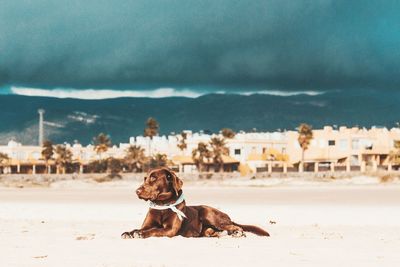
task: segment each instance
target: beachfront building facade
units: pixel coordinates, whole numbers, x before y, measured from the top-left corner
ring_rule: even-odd
[[[8,156],[8,160],[2,160],[0,166],[0,173],[24,173],[28,174],[49,173],[59,173],[60,169],[57,168],[55,159],[53,158],[47,161],[45,161],[42,155],[42,147],[38,146],[26,146],[13,140],[10,140],[7,145],[0,146],[0,152]],[[102,158],[105,159],[111,157],[122,159],[125,155],[125,151],[130,144],[121,144],[118,146],[113,146],[101,154],[95,152],[93,145],[83,146],[80,144],[69,145],[71,144],[65,144],[67,149],[72,152],[72,162],[77,172],[84,172],[86,166],[88,166],[91,162]]]
[[[322,129],[313,130],[313,138],[308,149],[304,152],[304,163],[307,167],[303,166],[305,171],[319,171],[320,168],[329,168],[333,171],[336,169],[342,170],[344,169],[348,171],[355,170],[363,171],[368,170],[376,171],[378,168],[385,169],[391,168],[390,154],[396,150],[395,143],[400,140],[400,128],[394,128],[391,129],[374,127],[370,129],[354,127],[350,128],[344,127],[340,127],[334,130],[332,126],[327,126]],[[289,161],[291,165],[296,165],[301,164],[302,158],[302,151],[297,140],[298,133],[290,130],[287,134],[287,152],[290,157]]]
[[[236,134],[234,138],[226,138],[225,140],[229,153],[223,159],[226,170],[237,170],[239,165],[244,169],[251,172],[255,172],[266,168],[267,160],[272,160],[271,155],[279,156],[278,160],[285,158],[286,152],[286,133],[282,132],[266,133],[247,133],[241,132]],[[196,172],[197,170],[192,158],[192,151],[197,148],[198,144],[201,142],[208,144],[213,137],[223,137],[219,134],[210,135],[203,133],[194,133],[191,131],[185,131],[186,135],[185,143],[187,148],[180,150],[178,146],[182,139],[181,135],[160,136],[156,136],[152,138],[140,136],[130,138],[130,144],[145,148],[147,155],[154,154],[166,154],[176,164],[178,169],[187,172]],[[211,166],[208,169],[212,168],[211,161],[207,163]]]
[[[304,153],[304,158],[302,158],[302,150],[298,142],[298,131],[292,131],[265,133],[259,132],[251,133],[239,132],[232,138],[226,138],[225,140],[229,153],[223,157],[223,171],[239,171],[243,173],[271,172],[295,172],[310,171],[314,172],[325,171],[376,171],[380,169],[391,170],[393,165],[390,155],[396,150],[395,143],[400,141],[400,128],[391,129],[374,127],[368,129],[354,127],[350,128],[344,127],[335,128],[327,126],[322,129],[313,129],[313,137],[308,148]],[[152,138],[140,136],[130,138],[128,143],[124,143],[110,147],[107,151],[100,154],[96,152],[93,145],[83,146],[79,144],[65,145],[73,153],[73,162],[76,166],[76,171],[83,172],[90,162],[111,157],[121,159],[125,157],[127,148],[132,145],[140,146],[144,149],[146,155],[165,154],[170,160],[172,167],[181,172],[196,173],[198,169],[192,158],[192,152],[201,141],[207,145],[214,136],[223,138],[221,134],[215,135],[185,131],[186,135],[185,143],[187,148],[179,149],[178,145],[182,142],[182,135],[156,136]],[[0,172],[13,173],[59,173],[54,160],[44,161],[41,154],[42,148],[38,146],[25,146],[15,141],[11,141],[6,145],[0,146],[0,153],[8,155],[9,159],[1,163]],[[206,171],[212,171],[214,167],[211,160],[205,161]]]

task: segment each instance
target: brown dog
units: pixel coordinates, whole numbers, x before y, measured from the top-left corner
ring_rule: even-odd
[[[224,232],[236,237],[245,236],[244,231],[248,231],[261,236],[269,236],[269,233],[258,227],[249,225],[241,225],[233,222],[228,215],[214,208],[206,206],[186,206],[182,190],[182,186],[183,182],[178,178],[174,172],[166,168],[160,168],[151,171],[144,179],[144,182],[136,191],[139,198],[150,202],[150,208],[143,223],[142,228],[128,232],[124,232],[120,237],[125,238],[171,237],[178,235],[186,237],[219,237]]]

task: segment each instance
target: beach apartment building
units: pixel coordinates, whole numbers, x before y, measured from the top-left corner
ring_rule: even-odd
[[[274,132],[237,133],[233,139],[226,139],[226,145],[230,154],[223,157],[226,172],[239,170],[245,173],[267,172],[338,171],[376,171],[380,169],[391,170],[393,165],[388,156],[396,150],[394,144],[400,140],[400,128],[391,129],[376,127],[369,129],[354,127],[350,128],[344,127],[334,128],[326,125],[323,129],[313,129],[313,138],[302,160],[302,150],[297,140],[298,136],[297,131]],[[166,154],[178,170],[184,172],[198,172],[192,158],[192,152],[200,142],[208,143],[212,137],[221,136],[186,131],[187,136],[185,141],[187,145],[186,149],[181,150],[177,147],[181,139],[181,135],[156,136],[152,139],[143,136],[131,137],[128,143],[124,143],[112,147],[101,155],[95,152],[93,145],[83,146],[79,144],[66,145],[73,155],[73,160],[80,172],[84,172],[86,167],[91,161],[111,157],[122,159],[125,155],[126,149],[131,145],[136,145],[142,147],[147,155]],[[0,146],[0,152],[8,155],[10,159],[2,165],[3,172],[18,173],[42,173],[46,171],[54,173],[58,171],[53,160],[46,162],[42,159],[40,146],[26,146],[11,140],[7,145]],[[207,163],[212,170],[212,160]]]
[[[379,168],[383,169],[391,168],[391,163],[389,159],[389,154],[395,150],[394,143],[400,140],[400,129],[396,128],[391,129],[374,127],[370,129],[354,127],[350,128],[345,127],[341,127],[334,129],[330,126],[326,126],[322,129],[318,129],[313,131],[314,136],[309,147],[304,154],[304,162],[308,167],[303,169],[306,171],[318,171],[320,167],[325,168],[329,167],[332,171],[346,169],[347,171],[354,170],[371,170],[375,171]],[[298,133],[290,130],[287,134],[287,152],[290,158],[289,161],[292,166],[301,163],[302,151],[297,140]]]

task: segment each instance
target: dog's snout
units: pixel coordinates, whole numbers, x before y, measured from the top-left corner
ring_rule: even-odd
[[[136,194],[139,195],[143,192],[143,187],[140,187],[136,190]]]

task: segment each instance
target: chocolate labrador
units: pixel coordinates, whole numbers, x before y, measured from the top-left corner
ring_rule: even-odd
[[[135,191],[139,198],[150,202],[150,207],[141,228],[129,232],[125,232],[120,236],[125,239],[132,238],[165,237],[171,237],[179,235],[186,237],[218,237],[226,234],[236,237],[246,236],[244,231],[248,231],[260,236],[269,236],[268,232],[256,226],[238,224],[232,221],[228,215],[212,207],[202,205],[198,206],[186,206],[182,188],[183,182],[177,177],[175,173],[167,168],[159,168],[150,171],[144,179],[144,183]]]

